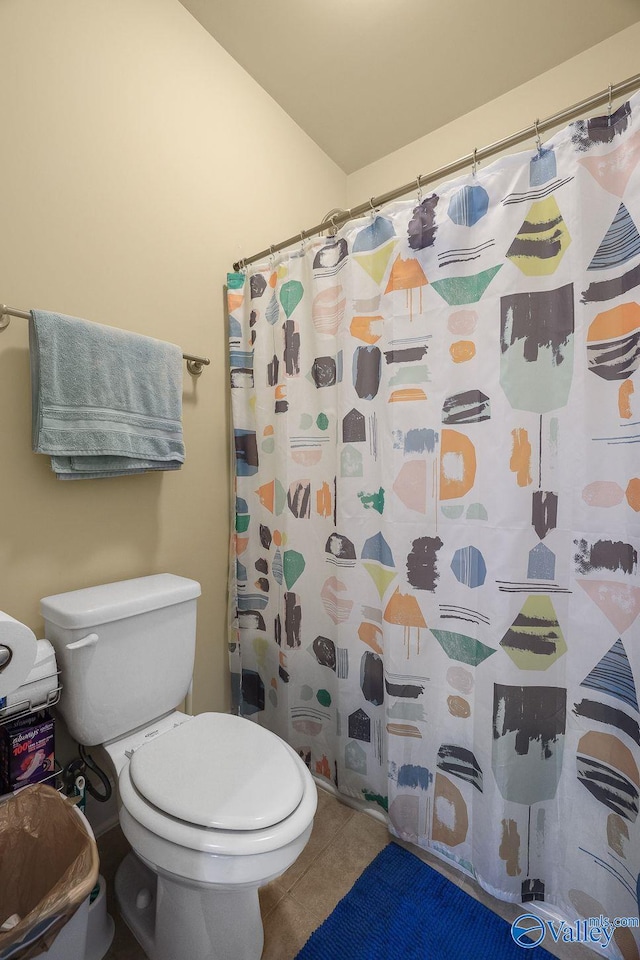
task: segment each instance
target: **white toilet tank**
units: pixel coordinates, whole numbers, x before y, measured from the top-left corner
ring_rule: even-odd
[[[92,587],[41,599],[41,610],[45,624],[45,636],[54,646],[61,675],[62,693],[58,707],[73,737],[81,744],[89,746],[109,741],[152,721],[175,708],[185,697],[191,681],[194,663],[196,626],[196,601],[201,592],[200,583],[168,573]]]

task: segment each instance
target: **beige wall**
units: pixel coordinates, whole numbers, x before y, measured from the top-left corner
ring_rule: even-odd
[[[228,522],[227,409],[223,284],[231,262],[320,220],[331,207],[344,206],[347,178],[175,0],[1,0],[0,15],[2,54],[0,101],[0,300],[23,310],[38,306],[176,342],[187,352],[210,355],[212,363],[197,381],[184,375],[184,428],[188,462],[181,472],[99,481],[60,482],[51,474],[48,458],[31,453],[27,323],[16,318],[0,336],[0,607],[42,634],[39,597],[92,584],[164,571],[198,579],[204,588],[200,604],[194,709],[225,709],[228,677],[225,641]]]
[[[348,179],[348,207],[356,206],[371,197],[385,193],[471,153],[475,147],[481,147],[500,140],[533,124],[536,118],[542,119],[557,112],[639,72],[640,22],[521,86],[350,175]],[[529,144],[525,143],[521,149],[534,149],[533,137]],[[441,95],[446,96],[446,84]]]

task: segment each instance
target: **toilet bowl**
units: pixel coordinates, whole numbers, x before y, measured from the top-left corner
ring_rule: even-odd
[[[281,874],[296,860],[309,839],[317,802],[317,790],[306,765],[284,741],[248,720],[231,715],[206,713],[192,718],[175,711],[148,729],[104,745],[118,772],[120,826],[135,852],[120,866],[116,882],[119,910],[151,960],[259,960],[263,946],[263,933],[257,889]]]
[[[116,895],[121,913],[150,960],[260,960],[263,932],[257,889],[281,874],[296,860],[310,837],[318,795],[311,774],[294,749],[274,734],[250,720],[222,713],[206,713],[191,717],[176,710],[189,688],[194,663],[196,604],[201,585],[185,578],[162,574],[60,594],[41,601],[46,637],[52,642],[61,671],[62,692],[59,708],[74,739],[86,746],[101,744],[108,754],[118,781],[120,824],[132,848],[116,874]]]

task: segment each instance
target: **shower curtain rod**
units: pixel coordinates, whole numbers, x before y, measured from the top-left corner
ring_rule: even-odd
[[[9,325],[9,316],[26,319],[31,319],[31,313],[15,309],[4,304],[0,304],[0,332]],[[183,353],[182,356],[187,362],[188,372],[194,376],[199,376],[202,372],[203,366],[210,364],[210,359],[205,357],[201,357]]]
[[[556,126],[570,121],[591,110],[608,102],[610,107],[613,99],[631,92],[640,87],[640,73],[615,84],[610,84],[607,89],[542,120],[537,120],[531,125],[510,136],[478,149],[469,154],[426,175],[418,175],[414,181],[364,202],[353,208],[328,216],[320,223],[258,253],[233,263],[234,270],[239,271],[248,265],[304,240],[321,233],[329,227],[336,228],[355,218],[386,204],[428,184],[454,174],[467,167],[518,145],[534,136],[539,139],[540,134]]]

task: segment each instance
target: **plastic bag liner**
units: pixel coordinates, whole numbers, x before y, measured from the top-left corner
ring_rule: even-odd
[[[95,840],[88,833],[72,803],[51,787],[39,783],[27,787],[0,803],[0,926],[16,913],[21,920],[9,930],[0,932],[0,960],[24,960],[37,956],[50,947],[61,929],[70,919],[95,886],[98,877],[99,859]]]

